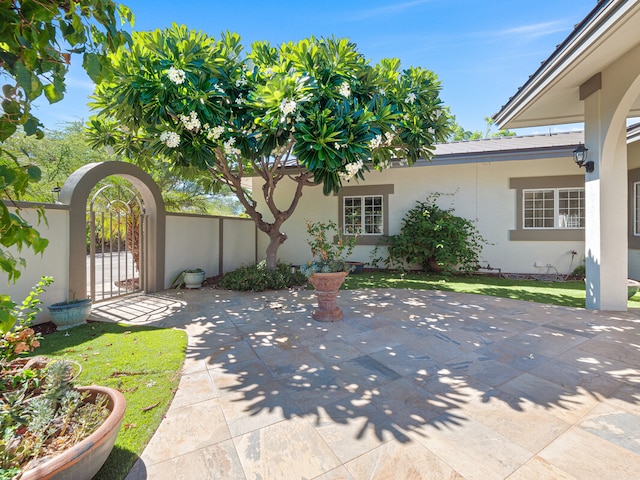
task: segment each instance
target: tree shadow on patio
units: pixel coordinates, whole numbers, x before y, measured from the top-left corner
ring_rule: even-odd
[[[345,456],[357,455],[365,447],[394,438],[401,443],[428,437],[436,431],[480,421],[508,437],[527,433],[501,429],[499,422],[505,412],[542,414],[568,426],[581,419],[604,399],[638,409],[640,396],[632,390],[640,379],[637,350],[638,323],[626,318],[616,318],[585,311],[482,296],[406,290],[340,292],[345,320],[331,324],[315,323],[309,316],[314,300],[310,292],[272,293],[242,296],[242,303],[202,316],[203,325],[212,320],[211,328],[205,328],[190,350],[193,359],[205,360],[218,392],[233,437],[297,416],[306,417],[331,447],[350,450]],[[348,445],[354,439],[362,444]]]

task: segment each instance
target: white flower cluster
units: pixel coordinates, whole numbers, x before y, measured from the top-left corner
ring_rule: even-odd
[[[242,105],[246,103],[246,99],[244,98],[242,93],[240,93],[237,98],[236,100],[236,104],[238,105]]]
[[[399,166],[404,167],[408,166],[409,164],[407,159],[403,157],[404,158],[400,158],[398,162],[399,164]]]
[[[284,117],[295,112],[297,105],[295,101],[293,100],[287,99],[283,99],[281,103],[280,104],[279,108]]]
[[[169,79],[175,84],[179,85],[183,83],[184,83],[186,77],[184,71],[180,69],[176,69],[174,66],[170,67],[167,73]]]
[[[236,88],[237,87],[241,87],[247,85],[248,82],[245,76],[243,74],[243,76],[237,79],[235,83]]]
[[[372,151],[379,147],[384,146],[390,146],[395,136],[390,132],[385,132],[384,137],[381,135],[376,135],[369,143],[369,147],[371,151]]]
[[[232,154],[238,155],[241,153],[239,149],[235,147],[236,138],[232,137],[227,140],[227,141],[223,142],[223,147],[225,154],[230,155],[234,155]]]
[[[213,88],[216,92],[220,94],[224,94],[224,90],[221,88],[219,84],[215,84],[213,87]]]
[[[379,95],[384,96],[386,95],[386,91],[382,88],[379,88],[378,91]]]
[[[338,92],[339,94],[345,97],[349,97],[351,94],[351,89],[350,85],[346,82],[345,82],[340,85]]]
[[[344,182],[348,181],[352,178],[362,169],[363,165],[362,160],[356,161],[358,162],[347,164],[345,167],[346,172],[340,172],[339,175],[342,181]]]
[[[180,143],[180,137],[177,133],[169,131],[163,131],[160,136],[160,141],[164,143],[167,147],[172,148],[177,148]]]
[[[405,102],[412,104],[414,103],[417,97],[415,93],[411,92],[410,92],[405,99]]]
[[[216,140],[220,138],[220,137],[224,132],[224,127],[222,126],[218,126],[211,128],[210,129],[208,124],[206,124],[204,128],[208,140]]]
[[[189,115],[180,115],[180,119],[185,128],[190,131],[197,132],[201,129],[201,123],[197,116],[196,112],[192,111]]]

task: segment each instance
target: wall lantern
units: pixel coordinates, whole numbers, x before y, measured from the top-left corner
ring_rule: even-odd
[[[590,173],[594,171],[594,161],[587,161],[588,155],[588,149],[581,143],[573,152],[574,160],[576,164],[580,167],[585,166],[586,172]]]

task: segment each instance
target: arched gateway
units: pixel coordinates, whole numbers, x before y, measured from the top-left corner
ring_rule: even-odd
[[[60,191],[59,202],[69,206],[69,287],[68,298],[80,298],[85,296],[87,291],[86,240],[87,203],[92,190],[102,180],[110,176],[119,176],[129,181],[138,192],[144,206],[146,221],[144,244],[145,259],[141,264],[144,271],[139,275],[144,284],[139,286],[144,291],[149,293],[164,289],[165,237],[165,210],[164,203],[160,190],[149,174],[132,164],[121,162],[103,162],[87,164],[71,174]]]

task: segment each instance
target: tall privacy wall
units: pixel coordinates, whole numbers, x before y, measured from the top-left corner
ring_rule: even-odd
[[[202,268],[208,276],[214,276],[231,271],[242,265],[256,263],[256,228],[252,220],[243,218],[167,213],[166,218],[164,268],[164,288],[169,288],[172,281],[181,270],[193,268]],[[41,297],[44,306],[69,299],[69,206],[49,204],[45,205],[22,202],[17,204],[21,209],[22,216],[36,226],[41,235],[49,240],[49,245],[43,255],[35,255],[30,251],[25,249],[19,254],[13,250],[14,255],[25,258],[27,265],[17,283],[7,283],[5,275],[1,280],[3,286],[0,290],[1,294],[9,294],[15,302],[20,302],[29,292],[32,286],[38,282],[41,276],[53,276],[54,282]],[[42,221],[38,224],[37,208],[44,208],[46,223]],[[38,322],[48,321],[46,309],[38,317]],[[4,201],[13,213],[16,209],[13,203]],[[79,298],[87,296],[86,292],[78,292],[73,295]]]

